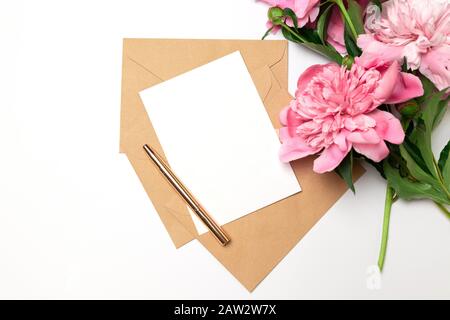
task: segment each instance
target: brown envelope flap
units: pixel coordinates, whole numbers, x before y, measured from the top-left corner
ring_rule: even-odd
[[[287,65],[283,62],[287,61],[287,41],[281,40],[216,40],[194,39],[124,39],[124,54],[133,59],[162,80],[166,80],[212,61],[235,51],[241,52],[247,66],[250,71],[266,65],[275,70],[275,75],[281,75],[278,79],[281,86],[287,87],[287,72],[278,71],[278,65],[286,65],[283,67],[279,66],[280,69],[284,71]]]
[[[250,72],[267,64],[272,70],[281,86],[287,87],[287,42],[278,40],[270,41],[244,40],[218,40],[156,39],[124,39],[123,60],[130,60],[148,72],[148,78],[154,81],[148,81],[145,87],[141,86],[141,90],[168,79],[238,50],[240,51]],[[141,111],[137,107],[122,96],[121,129],[121,138],[120,151],[125,152],[127,142],[124,137],[132,130],[136,130],[136,124],[139,120]],[[125,79],[124,75],[123,82],[130,78]],[[127,70],[123,69],[124,74]]]
[[[143,144],[147,143],[152,145],[164,156],[162,149],[139,97],[138,92],[162,81],[162,77],[156,74],[156,71],[169,78],[202,64],[195,61],[194,56],[211,51],[217,54],[217,58],[239,49],[255,56],[247,59],[243,52],[244,60],[249,60],[254,69],[262,61],[269,61],[279,74],[276,82],[287,82],[287,73],[281,65],[287,65],[287,43],[283,41],[270,41],[270,47],[261,41],[243,40],[194,40],[199,50],[203,51],[194,53],[187,40],[125,39],[123,57],[122,99],[121,118],[121,151],[126,153],[161,218],[175,245],[179,247],[193,239],[196,231],[184,204],[168,185],[161,176],[154,171],[142,149]],[[171,69],[172,75],[167,69],[152,71],[150,62],[156,59],[160,62],[157,66],[164,65],[170,65],[173,60],[179,60],[183,56],[191,57],[188,63],[184,65],[182,70]],[[270,90],[272,79],[267,79],[260,83],[261,91]],[[167,205],[177,210],[176,218],[168,212]],[[139,55],[141,46],[148,55]],[[153,55],[155,51],[160,52],[157,56]],[[268,58],[263,58],[266,50]],[[200,61],[204,61],[204,57],[200,57]],[[165,59],[166,63],[160,63]],[[175,54],[174,58],[170,54]]]

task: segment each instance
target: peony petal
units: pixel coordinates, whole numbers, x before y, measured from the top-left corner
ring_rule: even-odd
[[[303,72],[299,78],[297,84],[297,88],[298,86],[297,92],[301,92],[305,90],[307,86],[313,77],[322,72],[324,68],[328,67],[330,64],[321,65],[317,64],[308,68]]]
[[[301,28],[305,26],[309,21],[309,17],[308,16],[304,16],[306,17],[298,18],[298,24],[299,28]]]
[[[294,6],[290,6],[291,9],[296,13],[297,17],[301,18],[305,17],[307,12],[308,12],[308,8],[310,4],[311,1],[307,0],[305,1],[293,1]]]
[[[346,118],[344,122],[345,128],[350,131],[353,131],[358,129],[363,130],[375,127],[376,123],[373,119],[363,114],[362,114],[355,116]]]
[[[372,42],[377,42],[371,34],[362,34],[358,36],[357,43],[358,47],[359,47],[364,51],[368,50],[368,48]],[[330,22],[331,24],[331,20],[330,18]],[[337,7],[336,10],[338,10]]]
[[[408,69],[415,70],[419,68],[421,60],[421,54],[417,47],[417,43],[416,42],[412,42],[404,46],[403,55],[403,56],[406,61]]]
[[[314,162],[313,170],[317,173],[322,173],[329,172],[335,169],[342,161],[350,150],[351,146],[349,143],[349,148],[343,152],[336,144],[332,144],[332,145],[325,149],[322,153]]]
[[[450,87],[450,45],[448,44],[438,48],[432,49],[426,54],[422,56],[422,60],[421,65],[419,71],[434,83],[436,87],[440,90]]]
[[[358,64],[367,68],[377,67],[380,62],[385,63],[389,63],[395,61],[401,61],[403,57],[403,46],[393,46],[386,44],[380,42],[376,40],[370,35],[360,35],[358,38],[358,46],[363,50],[363,54],[357,59],[359,60]]]
[[[378,144],[381,140],[381,139],[377,132],[373,129],[369,129],[365,131],[356,131],[352,132],[347,135],[347,140],[352,143],[359,144]]]
[[[394,89],[391,95],[384,103],[391,104],[396,104],[404,102],[423,95],[424,91],[422,83],[418,77],[412,74],[408,73],[401,72],[399,77],[394,87]]]
[[[277,0],[258,0],[264,2],[269,5],[271,6],[275,6],[279,5],[279,2],[281,1]]]
[[[279,120],[282,125],[285,126],[287,125],[288,114],[290,109],[291,109],[290,106],[287,106],[283,108],[279,115]]]
[[[350,132],[348,130],[342,129],[339,134],[338,134],[334,140],[334,143],[339,147],[341,151],[346,151],[350,149],[349,144],[351,144],[347,141],[347,137]]]
[[[295,0],[291,0],[290,2],[293,2],[293,4],[287,4],[287,6],[294,10],[294,11],[299,19],[299,22],[305,18],[310,21],[313,22],[317,17],[320,9],[319,4],[320,6],[320,0],[300,0],[302,1]],[[289,2],[290,1],[288,0],[285,2]]]
[[[377,144],[353,144],[354,149],[359,153],[363,155],[376,162],[379,162],[387,157],[389,153],[389,150],[383,140],[382,140]]]
[[[299,137],[294,137],[283,142],[279,153],[279,157],[281,161],[286,163],[317,153],[320,149],[310,147],[304,140]],[[280,133],[281,135],[281,130]]]
[[[339,10],[336,5],[332,10],[328,25],[327,32],[327,41],[340,53],[344,54],[347,52],[346,50],[344,38],[344,24]]]
[[[296,100],[292,100],[289,106],[286,107],[281,111],[280,116],[280,121],[282,125],[290,127],[297,127],[303,123],[303,122],[300,116],[297,112],[293,110],[293,106],[296,104]]]
[[[343,55],[346,55],[347,53],[346,47],[343,45],[336,39],[329,37],[328,39],[327,37],[327,42],[336,49],[337,52]]]
[[[295,133],[294,131],[287,127],[283,127],[279,129],[279,138],[281,142],[283,142],[293,138],[296,137]]]
[[[356,2],[358,2],[360,6],[363,10],[364,11],[368,5],[371,0],[359,0]]]
[[[379,110],[375,110],[367,115],[375,120],[376,124],[375,129],[378,134],[382,139],[390,142],[394,144],[399,144],[403,143],[405,137],[405,133],[399,120],[391,113]]]
[[[318,5],[314,7],[309,11],[309,20],[312,22],[314,22],[317,18],[320,12],[320,6]]]
[[[393,92],[397,82],[399,78],[400,70],[400,66],[395,60],[384,73],[382,77],[379,82],[378,86],[374,93],[374,97],[381,103],[383,103],[388,100],[391,96]]]

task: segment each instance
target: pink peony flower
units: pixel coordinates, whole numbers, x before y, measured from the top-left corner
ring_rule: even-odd
[[[282,9],[289,8],[293,10],[297,16],[298,20],[298,26],[301,27],[305,26],[309,22],[314,22],[317,18],[319,14],[320,8],[320,0],[260,0],[266,3],[273,7],[276,6],[282,8]],[[288,19],[286,22],[289,26],[293,26],[293,22]],[[272,27],[272,24],[269,20],[267,23],[268,28]],[[273,31],[277,31],[280,27],[276,27]]]
[[[367,8],[366,27],[367,34],[358,37],[358,44],[363,50],[362,60],[369,59],[373,56],[378,56],[385,60],[402,62],[405,57],[409,69],[418,70],[427,77],[441,90],[450,86],[450,2],[446,0],[390,0],[383,3],[381,14],[377,7],[372,5]]]
[[[333,6],[327,30],[327,42],[335,48],[339,53],[343,54],[347,53],[345,45],[344,36],[344,22],[339,9],[337,6]],[[368,4],[370,0],[356,0],[364,11]]]
[[[328,172],[334,170],[350,151],[352,147],[358,152],[377,162],[383,160],[389,153],[385,140],[395,144],[402,144],[404,137],[404,132],[399,120],[390,113],[377,109],[381,104],[398,103],[406,101],[423,94],[422,84],[418,78],[410,74],[402,73],[400,65],[395,61],[389,65],[377,59],[367,60],[363,65],[357,57],[351,71],[334,63],[323,65],[315,65],[309,68],[300,76],[295,99],[280,113],[280,119],[284,127],[280,129],[280,138],[282,145],[280,152],[281,161],[288,162],[314,154],[321,153],[314,163],[314,171],[318,173]]]

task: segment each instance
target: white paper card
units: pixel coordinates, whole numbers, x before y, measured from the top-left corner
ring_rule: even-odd
[[[281,163],[278,157],[279,140],[240,53],[237,51],[233,53],[140,92],[140,95],[170,165],[172,169],[195,197],[219,224],[225,224],[301,191],[300,186],[290,165]],[[205,232],[206,228],[198,228],[199,233]]]

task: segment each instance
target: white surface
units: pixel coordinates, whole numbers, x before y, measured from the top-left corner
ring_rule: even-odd
[[[201,1],[89,1],[16,1],[0,1],[0,147],[0,298],[229,298],[242,299],[282,298],[450,298],[450,222],[429,202],[397,202],[393,210],[387,259],[379,290],[368,289],[366,282],[376,277],[366,273],[377,260],[379,246],[384,195],[384,183],[372,169],[356,185],[358,194],[347,193],[289,254],[251,295],[197,242],[175,250],[128,160],[118,153],[122,37],[235,38],[257,39],[264,33],[266,7],[251,0]],[[294,92],[297,75],[312,64],[324,61],[315,54],[290,44],[290,91]],[[436,152],[449,140],[448,125],[450,118],[448,114],[434,136]]]
[[[140,92],[140,96],[144,104],[170,166],[188,189],[221,226],[225,224],[297,193],[301,190],[291,166],[280,162],[278,156],[280,145],[277,135],[249,73],[240,52],[233,53]]]

